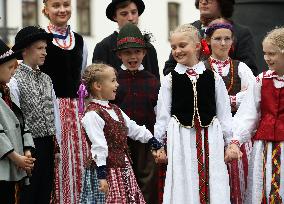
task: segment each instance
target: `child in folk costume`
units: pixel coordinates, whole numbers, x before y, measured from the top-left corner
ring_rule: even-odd
[[[233,116],[241,103],[243,98],[247,92],[247,88],[255,83],[255,78],[250,68],[244,63],[237,60],[234,60],[229,57],[229,53],[232,48],[234,38],[232,25],[224,19],[216,19],[210,23],[206,31],[205,32],[206,36],[206,40],[210,48],[212,54],[204,63],[206,67],[213,70],[219,74],[223,79],[226,85],[228,93],[230,97],[231,109]],[[247,185],[248,166],[249,158],[252,147],[251,140],[241,146],[241,150],[243,154],[242,159],[238,161],[236,160],[228,164],[229,169],[231,192],[231,201],[235,204],[239,203],[243,203],[244,199],[245,192]]]
[[[47,54],[44,65],[39,68],[45,73],[51,77],[57,99],[59,104],[62,134],[60,145],[61,153],[60,163],[56,168],[54,193],[53,202],[58,203],[67,203],[78,204],[80,197],[85,169],[84,165],[89,155],[89,150],[84,133],[80,124],[80,120],[81,116],[78,111],[79,105],[77,91],[80,85],[81,73],[86,64],[87,56],[87,49],[82,36],[74,32],[68,24],[71,14],[71,0],[43,0],[44,4],[43,13],[49,20],[49,24],[46,28],[46,31],[53,34],[53,41],[47,44]]]
[[[139,125],[145,125],[147,129],[153,133],[156,115],[154,110],[157,102],[160,84],[158,79],[153,74],[146,70],[142,64],[142,61],[146,53],[149,46],[149,39],[146,37],[148,34],[143,35],[137,26],[131,23],[128,23],[122,27],[118,35],[116,53],[123,63],[120,70],[118,72],[118,80],[119,86],[116,98],[114,102],[132,119]],[[157,204],[158,202],[158,175],[157,166],[150,151],[151,147],[147,144],[136,141],[129,138],[128,143],[130,151],[130,155],[132,160],[132,167],[137,180],[137,182],[144,196],[146,203]]]
[[[92,98],[87,107],[85,115],[81,121],[92,144],[91,149],[92,157],[96,163],[97,167],[96,169],[100,185],[99,189],[107,194],[106,199],[106,203],[117,203],[121,204],[140,203],[145,203],[142,193],[137,184],[130,162],[130,158],[128,152],[127,141],[127,137],[146,143],[151,145],[153,153],[157,161],[165,160],[165,153],[161,145],[144,126],[139,126],[133,121],[120,109],[115,105],[109,103],[109,100],[114,100],[118,86],[115,69],[104,64],[93,64],[86,69],[82,77],[87,90]]]
[[[248,89],[248,92],[237,112],[234,118],[234,126],[233,138],[229,148],[228,155],[231,159],[235,157],[234,153],[238,153],[239,149],[238,145],[248,141],[251,137],[252,133],[256,132],[252,138],[254,142],[249,165],[248,186],[244,203],[248,204],[261,203],[283,203],[284,195],[284,153],[283,149],[284,139],[284,66],[284,28],[277,28],[268,33],[264,39],[262,44],[263,46],[264,58],[270,69],[262,73],[256,78],[256,82],[254,86]]]
[[[155,137],[162,141],[167,134],[167,149],[168,161],[163,201],[164,204],[181,203],[193,204],[200,203],[222,203],[226,204],[230,203],[230,193],[228,172],[224,159],[224,148],[231,138],[231,123],[232,119],[229,98],[225,85],[221,77],[210,69],[206,69],[204,63],[198,60],[201,47],[200,39],[196,28],[189,24],[185,24],[180,26],[171,33],[170,40],[173,56],[178,63],[173,71],[164,78],[161,85],[157,107],[157,117],[154,132]]]
[[[16,57],[20,56],[20,52],[14,52],[0,39],[0,203],[13,204],[17,201],[18,194],[16,194],[16,187],[27,175],[27,171],[29,174],[34,166],[35,159],[31,157],[31,151],[34,147],[33,140],[31,134],[27,128],[23,115],[19,107],[12,100],[10,96],[10,92],[7,84],[14,73],[17,63]]]
[[[34,26],[29,26],[20,30],[15,37],[15,44],[12,49],[15,51],[22,51],[22,55],[18,59],[24,60],[19,65],[15,74],[9,84],[11,90],[11,94],[16,98],[22,110],[33,137],[35,145],[35,156],[37,160],[30,179],[30,185],[24,186],[21,195],[21,203],[23,204],[50,203],[51,193],[53,185],[54,174],[55,156],[59,157],[58,153],[59,149],[57,141],[60,137],[60,123],[58,106],[54,92],[52,82],[49,76],[39,70],[39,66],[43,64],[46,56],[47,55],[46,50],[47,43],[52,41],[53,35],[47,32],[42,28]]]

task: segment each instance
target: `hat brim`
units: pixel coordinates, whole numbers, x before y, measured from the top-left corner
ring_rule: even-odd
[[[146,51],[149,47],[149,45],[147,45],[147,44],[143,46],[144,45],[139,45],[135,43],[128,43],[124,45],[117,48],[113,49],[114,52],[120,51],[126,49],[133,48],[137,48],[146,49]]]
[[[5,63],[13,59],[19,59],[17,58],[21,57],[21,52],[22,54],[21,50],[17,50],[19,51],[13,52],[14,53],[4,58],[0,59],[0,65]]]
[[[39,33],[37,34],[32,34],[24,38],[20,41],[15,44],[12,48],[13,51],[16,52],[20,50],[22,50],[30,45],[34,42],[40,40],[52,41],[53,37],[53,34],[49,33]]]
[[[107,18],[111,20],[112,21],[117,22],[114,20],[115,12],[115,8],[117,4],[123,2],[123,0],[118,2],[111,2],[106,9],[106,14]],[[136,4],[138,10],[138,14],[139,16],[144,12],[145,6],[144,2],[141,0],[131,0],[132,2]],[[125,1],[127,0],[124,0]]]

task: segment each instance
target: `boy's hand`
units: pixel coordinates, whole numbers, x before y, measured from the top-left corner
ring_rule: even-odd
[[[99,188],[98,189],[106,194],[108,194],[108,189],[109,191],[108,186],[108,184],[106,179],[100,179],[99,182]]]

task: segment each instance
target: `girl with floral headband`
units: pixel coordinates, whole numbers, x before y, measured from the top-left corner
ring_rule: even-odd
[[[114,100],[117,92],[118,86],[115,69],[105,64],[92,64],[85,69],[82,78],[90,97],[90,102],[87,107],[85,115],[81,121],[92,144],[91,149],[92,157],[96,164],[96,170],[99,181],[99,190],[106,193],[106,204],[118,203],[121,204],[144,204],[146,203],[136,181],[133,170],[130,164],[131,159],[128,152],[127,137],[144,143],[148,143],[157,162],[164,161],[166,156],[162,146],[145,126],[138,126],[135,121],[131,120],[119,107],[108,102]]]
[[[220,18],[215,20],[211,22],[205,32],[206,36],[206,41],[210,47],[211,55],[208,59],[204,61],[206,67],[213,70],[219,74],[223,79],[226,85],[227,90],[230,97],[231,111],[234,116],[245,95],[248,87],[253,85],[255,81],[255,78],[250,68],[244,63],[237,60],[234,60],[229,57],[229,53],[233,48],[233,43],[234,37],[232,25],[224,19]],[[238,161],[233,161],[228,164],[229,168],[231,192],[231,201],[234,203],[240,203],[244,200],[245,190],[247,186],[247,180],[249,156],[252,148],[252,144],[249,140],[249,142],[242,145],[241,148],[243,155],[242,160]]]
[[[231,154],[239,151],[239,144],[242,144],[252,138],[254,142],[249,165],[248,184],[248,188],[246,194],[244,203],[248,204],[261,203],[273,203],[278,204],[283,203],[284,195],[284,153],[283,149],[284,141],[284,28],[276,28],[267,34],[262,43],[263,48],[264,58],[270,69],[262,73],[256,78],[256,83],[251,87],[249,87],[248,92],[237,112],[234,118],[234,132],[232,141],[235,141],[230,146],[231,150],[227,152],[230,159],[234,159],[235,155]]]
[[[164,204],[171,204],[175,203],[180,204],[230,203],[230,196],[229,179],[226,165],[224,161],[224,146],[229,143],[232,135],[231,128],[232,118],[230,108],[229,97],[224,83],[221,77],[210,69],[206,69],[204,63],[199,60],[201,45],[197,29],[188,23],[180,26],[171,33],[170,40],[173,56],[178,63],[173,71],[165,77],[162,82],[158,98],[156,123],[154,129],[154,135],[161,142],[167,136],[167,150],[168,160],[163,201]]]
[[[60,163],[57,165],[55,173],[55,182],[53,198],[53,203],[67,203],[78,204],[82,187],[82,183],[85,170],[84,164],[89,154],[89,149],[83,132],[80,123],[80,115],[78,111],[79,107],[77,91],[79,87],[82,69],[86,67],[87,53],[86,45],[81,35],[73,31],[68,23],[71,16],[71,0],[43,0],[44,6],[42,12],[48,18],[49,22],[46,28],[46,31],[53,34],[53,41],[47,44],[47,54],[44,65],[39,68],[50,77],[52,81],[59,105],[62,132],[62,136],[60,145],[61,153]]]

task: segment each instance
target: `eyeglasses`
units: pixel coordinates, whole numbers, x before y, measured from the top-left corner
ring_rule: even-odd
[[[224,37],[226,38],[218,37],[212,37],[210,38],[218,43],[222,43],[223,41],[227,44],[232,42],[232,38],[230,37]]]
[[[203,1],[205,1],[205,3],[210,4],[215,0],[200,0],[199,1],[199,3],[203,3]]]

